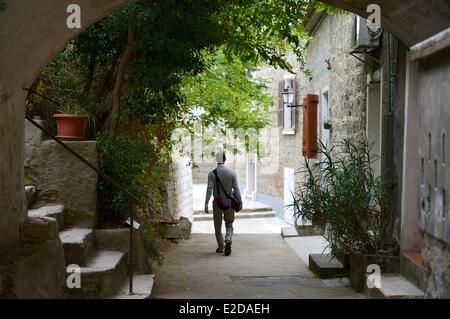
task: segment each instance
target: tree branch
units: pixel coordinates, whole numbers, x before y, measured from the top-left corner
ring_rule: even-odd
[[[126,49],[124,54],[121,59],[117,72],[117,75],[115,83],[114,88],[112,99],[112,106],[111,111],[109,115],[109,130],[114,132],[117,131],[120,115],[120,111],[121,93],[124,80],[127,68],[131,60],[135,46],[135,36],[132,24],[131,22],[128,27],[128,41]],[[133,22],[135,19],[136,15],[134,15]]]

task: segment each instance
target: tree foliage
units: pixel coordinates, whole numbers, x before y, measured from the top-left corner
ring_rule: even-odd
[[[151,161],[152,165],[145,165],[129,174],[135,179],[153,184],[155,193],[160,187],[160,180],[152,173],[160,170],[168,161],[175,142],[171,134],[180,126],[190,126],[196,109],[201,108],[204,112],[200,118],[213,126],[223,122],[229,128],[261,128],[268,124],[269,98],[265,96],[264,83],[249,76],[253,67],[263,63],[291,70],[285,59],[287,53],[294,51],[301,63],[308,38],[303,29],[302,22],[310,0],[144,0],[128,5],[109,15],[89,28],[67,46],[64,50],[43,72],[33,86],[33,90],[60,102],[84,105],[94,120],[91,129],[91,137],[99,136],[101,152],[106,167],[114,177],[122,178],[122,172],[110,164],[115,161],[121,163],[120,150],[137,149],[136,154],[140,153],[139,143],[148,143],[150,151],[154,153],[151,158],[139,157],[146,161]],[[52,109],[47,102],[33,95],[29,100],[30,112],[51,117]],[[115,143],[112,135],[103,135],[106,130],[120,139]],[[121,193],[114,193],[118,200],[123,200]],[[140,183],[127,183],[132,188]]]
[[[250,129],[261,129],[267,126],[270,122],[270,108],[272,105],[272,98],[267,95],[267,89],[266,82],[261,79],[251,78],[250,74],[253,68],[249,65],[236,58],[230,60],[226,58],[223,52],[220,51],[212,57],[211,67],[207,69],[199,75],[187,78],[183,84],[181,92],[185,98],[185,104],[191,107],[188,107],[191,124],[197,120],[201,121],[204,126],[211,126],[245,130]]]

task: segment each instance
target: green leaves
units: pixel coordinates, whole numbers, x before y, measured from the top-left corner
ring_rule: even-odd
[[[294,197],[294,202],[293,206],[296,218],[312,221],[316,224],[328,227],[324,236],[328,241],[334,255],[341,258],[343,254],[352,253],[375,254],[384,249],[389,237],[387,232],[389,228],[391,218],[384,186],[380,178],[374,175],[371,165],[377,158],[371,154],[371,147],[364,141],[354,141],[345,139],[329,150],[322,143],[318,155],[323,159],[313,164],[306,160],[305,165],[305,180]]]
[[[214,56],[208,57],[211,61],[211,66],[202,73],[194,77],[187,78],[182,87],[181,91],[185,97],[185,103],[188,108],[191,122],[187,124],[193,125],[199,119],[205,127],[222,125],[226,128],[233,129],[260,129],[266,126],[270,123],[270,107],[273,99],[267,94],[266,82],[261,79],[250,78],[252,67],[249,63],[246,64],[236,57],[232,58],[219,51]],[[196,114],[200,109],[201,114]]]
[[[109,132],[98,133],[97,142],[102,168],[106,174],[112,177],[134,195],[144,201],[147,197],[145,184],[142,181],[142,176],[151,159],[152,150],[149,144],[131,138],[122,134],[116,134]],[[102,218],[120,222],[127,216],[131,208],[129,198],[119,190],[113,188],[110,183],[102,178],[100,178],[98,184],[99,211],[102,212]]]

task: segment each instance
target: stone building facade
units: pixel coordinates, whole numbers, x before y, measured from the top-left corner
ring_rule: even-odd
[[[264,144],[274,142],[264,140],[269,136],[277,139],[278,150],[258,160],[257,183],[257,200],[271,204],[277,212],[278,216],[292,222],[291,214],[285,206],[290,204],[292,196],[290,192],[294,192],[304,177],[301,173],[305,159],[302,154],[303,128],[303,108],[290,109],[283,105],[282,90],[288,86],[293,86],[296,94],[294,104],[299,105],[306,94],[315,94],[319,97],[318,114],[318,138],[325,144],[330,146],[336,141],[346,138],[361,138],[365,136],[366,128],[366,78],[367,72],[365,63],[349,54],[353,47],[355,15],[351,14],[343,15],[326,15],[312,12],[310,18],[305,27],[315,39],[308,44],[305,69],[309,70],[309,74],[302,71],[294,56],[289,56],[289,61],[294,67],[296,75],[280,69],[266,68],[259,71],[254,75],[270,79],[271,83],[269,90],[274,99],[274,108],[277,112],[274,116],[271,127],[267,129],[261,136]],[[286,112],[291,113],[292,125],[286,125]],[[325,123],[331,124],[331,128],[324,128]],[[272,169],[275,161],[277,169]]]

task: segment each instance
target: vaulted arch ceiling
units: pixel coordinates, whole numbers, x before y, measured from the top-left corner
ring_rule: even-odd
[[[366,9],[371,4],[378,4],[381,9],[381,21],[382,27],[393,34],[401,40],[406,46],[410,47],[428,38],[437,33],[450,27],[450,0],[318,0],[324,3],[352,12],[364,17],[368,16]]]
[[[114,10],[133,1],[134,0],[107,0],[103,1],[93,0],[42,0],[38,1],[22,0],[6,0],[7,11],[0,14],[0,63],[2,71],[0,75],[0,84],[5,86],[4,77],[8,79],[7,83],[13,83],[15,78],[24,85],[30,83],[42,67],[49,63],[56,54],[74,37],[81,31],[102,18]],[[320,0],[323,2],[358,14],[362,16],[367,16],[366,7],[373,2],[381,6],[382,26],[395,35],[405,44],[409,47],[450,26],[450,0]],[[74,2],[80,5],[82,12],[82,29],[67,29],[66,24],[66,6]]]

